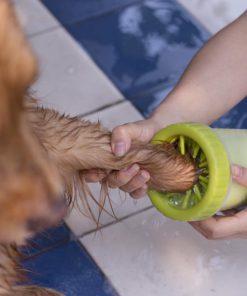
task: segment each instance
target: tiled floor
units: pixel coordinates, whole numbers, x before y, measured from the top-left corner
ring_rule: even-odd
[[[247,269],[246,242],[234,241],[207,241],[194,231],[188,223],[175,222],[165,218],[153,208],[149,210],[125,220],[118,224],[112,225],[102,230],[102,235],[95,238],[93,233],[84,237],[80,240],[100,267],[116,286],[120,295],[129,296],[137,295],[178,296],[188,296],[231,295],[246,296],[246,291],[242,287],[245,282],[245,273]]]
[[[34,87],[43,104],[72,115],[82,115],[93,121],[100,119],[106,127],[111,128],[118,124],[138,120],[149,114],[172,88],[187,64],[196,51],[210,35],[207,31],[214,32],[240,14],[247,6],[243,1],[220,0],[222,1],[178,0],[198,18],[194,17],[175,1],[169,0],[44,0],[14,0],[22,22],[32,45],[40,60],[41,70],[40,76]],[[139,295],[148,296],[189,296],[206,295],[245,296],[244,284],[247,267],[245,256],[246,243],[242,241],[228,242],[207,241],[185,224],[168,220],[151,208],[147,197],[135,203],[128,197],[120,196],[118,191],[113,190],[111,194],[116,214],[121,221],[116,221],[108,215],[102,214],[102,230],[95,233],[95,225],[74,209],[66,223],[35,238],[29,247],[23,250],[26,257],[23,263],[30,273],[33,282],[55,288],[69,296],[110,296],[114,295],[127,296]],[[216,126],[247,127],[246,100],[238,107],[216,122]],[[91,189],[96,193],[98,189],[94,184]]]
[[[207,1],[203,0],[179,0],[178,2],[188,9],[192,14],[196,15],[198,20],[213,34],[220,30],[227,24],[231,22],[243,13],[246,9],[246,1],[242,0],[233,0],[235,1],[227,0],[211,0]]]
[[[18,14],[22,24],[28,36],[30,36],[41,33],[45,31],[48,31],[59,26],[60,26],[60,24],[56,19],[52,17],[50,12],[39,2],[41,1],[25,0],[13,0],[14,3]]]

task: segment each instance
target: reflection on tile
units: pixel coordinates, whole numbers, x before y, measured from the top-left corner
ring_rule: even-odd
[[[40,62],[40,76],[33,88],[37,91],[37,96],[41,98],[43,103],[48,106],[70,115],[84,114],[106,105],[113,103],[122,98],[122,94],[117,90],[107,78],[98,68],[84,51],[75,42],[67,33],[64,29],[60,28],[50,32],[31,38],[31,42],[35,51],[38,55]]]
[[[234,20],[239,16],[247,9],[247,5],[246,1],[240,0],[209,0],[205,1],[201,0],[178,0],[178,2],[184,5],[191,13],[197,17],[197,18],[210,32],[215,33]]]
[[[86,119],[96,122],[100,120],[104,126],[110,129],[117,125],[122,124],[126,122],[141,120],[143,118],[141,116],[132,105],[128,102],[124,102],[100,112],[91,115],[86,117]],[[117,190],[110,190],[110,195],[114,212],[117,218],[121,218],[128,215],[136,212],[151,205],[148,198],[143,198],[135,202],[133,199]],[[86,232],[91,231],[96,228],[96,224],[93,220],[82,215],[79,210],[75,208],[67,219],[66,221],[68,225],[71,229],[75,235],[79,236]],[[107,224],[116,220],[115,218],[104,212],[103,212],[100,220],[102,225]],[[98,199],[100,195],[100,190],[98,185],[92,183],[91,189],[95,197]],[[91,205],[94,210],[96,218],[98,214],[98,208],[94,202],[91,202]],[[111,208],[109,203],[106,203],[106,209],[112,214]]]
[[[61,225],[47,230],[39,234],[29,241],[27,245],[23,247],[21,251],[25,258],[35,255],[51,248],[56,247],[67,242],[71,239],[71,235],[72,235],[64,223]]]
[[[23,26],[25,31],[26,31],[27,35],[31,35],[36,34],[49,29],[60,26],[59,25],[57,21],[51,14],[40,2],[41,1],[33,0],[16,0],[12,1],[14,2],[16,9],[18,15]]]
[[[149,0],[141,2],[99,17],[67,26],[68,30],[81,45],[85,47],[96,62],[121,91],[130,99],[134,96],[160,84],[164,86],[174,84],[191,58],[207,38],[208,34],[197,24],[192,20],[190,16],[173,1]]]
[[[83,19],[102,14],[115,9],[122,6],[139,1],[137,0],[106,0],[108,1],[102,0],[82,0],[84,1],[78,0],[41,0],[51,11],[58,19],[62,24],[67,24],[83,20]]]
[[[228,296],[236,295],[245,296],[245,273],[247,264],[246,251],[246,244],[245,240],[225,241],[208,241],[202,237],[187,223],[177,222],[167,219],[154,209],[151,209],[121,222],[103,229],[101,235],[88,235],[80,239],[105,274],[110,278],[120,295],[125,296],[141,295],[146,296],[154,295],[159,296],[207,296],[212,295],[219,296],[223,295]]]
[[[31,272],[29,275],[32,279],[32,283],[55,289],[63,293],[67,296],[77,296],[81,295],[94,296],[98,295],[103,296],[118,296],[108,281],[100,271],[92,260],[78,243],[74,242],[71,242],[67,244],[51,250],[33,258],[32,260],[27,260],[23,262],[24,267]]]

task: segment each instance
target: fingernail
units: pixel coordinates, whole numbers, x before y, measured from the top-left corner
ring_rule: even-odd
[[[118,157],[119,155],[119,157],[124,155],[126,151],[126,147],[124,142],[117,142],[119,143],[115,143],[114,146],[114,152]]]
[[[126,170],[130,175],[132,175],[138,172],[139,168],[140,169],[138,165],[136,164],[133,165]]]
[[[142,188],[145,192],[148,188],[148,185],[146,184],[145,183],[142,187]]]
[[[232,164],[231,171],[233,175],[233,176],[237,177],[241,177],[242,175],[242,171],[241,167],[234,165],[233,166]]]
[[[148,181],[150,177],[149,173],[145,171],[141,171],[141,175],[144,179],[144,181]]]

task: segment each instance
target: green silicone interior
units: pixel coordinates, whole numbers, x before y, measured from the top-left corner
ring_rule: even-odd
[[[200,173],[197,183],[189,190],[183,193],[159,192],[150,189],[148,193],[152,202],[157,209],[165,215],[173,219],[183,221],[192,221],[205,219],[215,214],[220,208],[223,203],[228,192],[230,177],[230,165],[226,151],[224,146],[210,127],[201,124],[195,123],[182,123],[169,126],[156,134],[151,142],[156,143],[169,142],[174,144],[175,148],[179,150],[181,154],[191,158]]]

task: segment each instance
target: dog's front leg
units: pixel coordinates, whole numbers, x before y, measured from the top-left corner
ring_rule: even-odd
[[[136,143],[126,155],[120,158],[115,156],[111,150],[111,133],[105,129],[98,123],[93,123],[82,120],[77,117],[70,117],[61,115],[55,111],[37,107],[34,101],[27,104],[28,117],[32,127],[44,148],[51,159],[56,165],[66,181],[67,177],[81,170],[100,169],[107,172],[113,170],[120,170],[134,163],[138,163],[142,169],[148,170],[152,178],[151,179],[148,186],[157,190],[166,191],[182,191],[186,190],[192,186],[196,176],[195,168],[190,159],[180,155],[171,144],[164,143],[159,145],[145,144]]]

